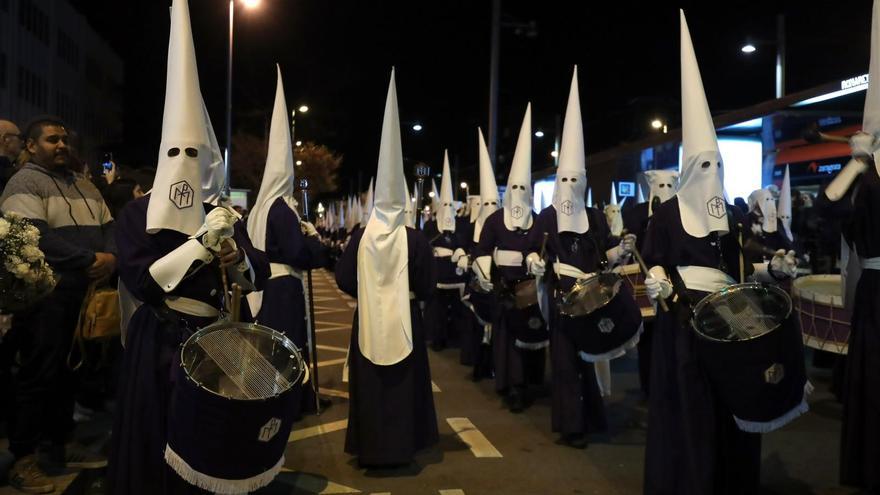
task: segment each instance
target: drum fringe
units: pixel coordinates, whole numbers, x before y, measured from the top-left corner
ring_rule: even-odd
[[[798,405],[782,416],[776,419],[765,422],[757,422],[740,419],[734,415],[735,422],[740,430],[751,433],[768,433],[781,428],[800,416],[809,411],[809,406],[805,398],[812,393],[813,387],[809,381],[804,385],[804,397]]]
[[[235,495],[252,492],[264,487],[273,481],[280,472],[285,461],[283,453],[276,465],[261,474],[245,479],[226,479],[214,477],[195,470],[166,443],[165,456],[165,461],[179,476],[192,485],[216,494],[225,495]]]
[[[578,355],[583,361],[593,363],[600,361],[609,361],[625,355],[627,350],[637,346],[644,331],[644,324],[642,324],[635,335],[628,341],[620,347],[614,350],[601,354],[589,354],[582,351],[578,351]]]

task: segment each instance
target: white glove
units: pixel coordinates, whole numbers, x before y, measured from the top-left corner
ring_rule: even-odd
[[[478,276],[477,279],[479,285],[483,291],[488,292],[492,292],[494,289],[494,284],[490,281],[486,280],[481,277]]]
[[[462,257],[466,257],[467,255],[465,251],[461,248],[457,248],[453,253],[451,257],[451,261],[456,264]]]
[[[237,219],[234,213],[223,207],[216,207],[207,214],[202,228],[205,232],[201,239],[202,244],[207,248],[215,252],[220,252],[222,240],[233,237],[234,232],[233,225]]]
[[[648,297],[655,300],[659,297],[665,299],[672,293],[672,288],[671,284],[668,280],[661,278],[647,277],[645,281],[646,293]]]
[[[456,275],[462,275],[468,270],[469,266],[469,257],[466,255],[459,257],[456,263]]]
[[[791,250],[786,253],[784,249],[779,249],[770,261],[770,270],[777,273],[782,273],[793,279],[797,273],[797,260],[795,256],[795,252]]]
[[[300,225],[302,233],[307,236],[318,236],[319,234],[315,227],[311,222],[305,221],[300,221]]]
[[[530,253],[526,258],[526,264],[528,272],[533,275],[540,277],[544,275],[546,271],[546,262],[536,253]]]
[[[625,256],[630,254],[634,251],[637,237],[633,234],[627,234],[621,238],[619,246],[620,250],[620,255]]]
[[[858,132],[851,137],[849,142],[853,157],[870,157],[873,155],[874,147],[874,139],[872,135],[864,132]]]

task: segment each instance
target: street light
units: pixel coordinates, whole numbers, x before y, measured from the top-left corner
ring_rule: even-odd
[[[777,99],[783,97],[785,93],[785,65],[786,51],[785,28],[785,18],[783,14],[778,14],[776,20],[776,40],[760,40],[753,43],[748,43],[741,47],[741,51],[746,54],[756,53],[758,45],[776,45],[775,84],[775,96]]]
[[[419,132],[423,130],[423,126],[421,124],[417,123],[412,126],[413,131],[418,132]]]
[[[298,166],[301,166],[303,162],[300,160],[296,160],[295,164]]]
[[[558,158],[558,151],[556,150],[552,150],[550,154],[553,158]]]
[[[470,195],[469,190],[469,184],[466,182],[462,181],[460,184],[460,188],[464,190],[465,190],[465,194],[466,196],[465,201],[467,201],[466,197]]]
[[[298,111],[302,113],[306,113],[310,110],[309,109],[308,105],[302,105],[298,107]]]
[[[748,54],[752,53],[756,51],[756,47],[752,44],[748,44],[744,45],[741,49],[742,52]]]
[[[538,130],[533,134],[538,138],[543,138],[545,134],[544,133],[542,130]]]
[[[235,0],[229,0],[229,28],[228,51],[227,93],[226,118],[226,146],[224,159],[226,182],[226,192],[229,193],[230,183],[230,170],[232,123],[232,82],[233,66],[234,14]],[[249,11],[259,6],[260,0],[243,0],[244,5]]]
[[[297,147],[301,147],[302,145],[302,141],[299,140],[295,142],[295,146]]]
[[[655,118],[651,122],[651,127],[656,130],[660,130],[660,131],[665,134],[669,131],[668,130],[667,124],[660,120]]]

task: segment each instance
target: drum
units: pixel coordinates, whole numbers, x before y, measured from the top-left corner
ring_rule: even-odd
[[[616,358],[625,354],[627,350],[637,345],[641,336],[642,322],[641,312],[633,297],[630,289],[617,274],[609,273],[606,281],[609,285],[598,284],[602,288],[594,288],[591,296],[577,295],[583,301],[602,301],[601,306],[581,315],[574,315],[563,312],[560,318],[561,329],[573,342],[581,359],[588,362],[604,361]],[[577,289],[577,283],[567,294]],[[586,305],[581,309],[589,309]],[[561,311],[562,301],[559,301]],[[611,293],[615,294],[608,298]]]
[[[850,331],[851,312],[845,309],[843,302],[841,280],[841,275],[810,275],[794,280],[791,292],[795,310],[798,315],[805,345],[820,350],[832,352],[839,354],[847,354]]]
[[[537,281],[533,278],[529,278],[515,283],[513,286],[513,296],[514,304],[517,309],[523,310],[538,305],[538,300]]]
[[[180,364],[175,373],[175,382],[168,419],[168,438],[164,459],[183,479],[200,488],[219,494],[247,493],[268,485],[281,469],[295,410],[299,408],[292,388],[299,385],[306,371],[300,352],[290,339],[279,332],[260,325],[222,321],[204,328],[193,334],[181,347]]]
[[[617,294],[623,282],[622,278],[619,274],[611,272],[605,272],[592,275],[586,278],[578,280],[569,291],[562,295],[559,301],[559,308],[562,315],[575,317],[588,315],[608,304]]]
[[[643,319],[650,320],[654,318],[656,314],[654,303],[647,295],[645,285],[645,276],[638,264],[629,264],[615,267],[613,271],[620,274],[629,286],[640,309]]]
[[[802,339],[791,317],[792,303],[787,293],[778,287],[755,283],[733,285],[705,297],[694,307],[691,324],[697,336],[695,343],[696,355],[710,382],[714,393],[733,415],[737,425],[743,431],[759,433],[774,431],[804,413],[808,408],[805,399],[807,383]]]

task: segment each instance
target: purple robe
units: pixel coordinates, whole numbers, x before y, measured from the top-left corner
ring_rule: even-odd
[[[456,288],[438,288],[426,303],[424,315],[425,319],[425,331],[427,339],[432,341],[432,348],[439,350],[454,342],[466,348],[474,329],[472,313],[461,303],[462,291]],[[457,225],[455,233],[438,232],[435,219],[425,223],[423,232],[431,247],[447,248],[454,251],[459,248],[466,249],[469,243],[465,230]],[[466,284],[467,276],[456,274],[456,264],[451,262],[450,257],[433,257],[438,284]],[[462,356],[467,363],[472,356],[467,348]]]
[[[188,240],[188,236],[172,230],[162,230],[154,234],[146,234],[148,195],[128,203],[117,219],[115,235],[119,254],[118,274],[133,296],[144,302],[133,315],[128,325],[111,442],[108,478],[108,493],[116,495],[202,493],[184,481],[163,461],[168,428],[167,420],[174,389],[173,371],[179,364],[179,346],[191,333],[217,320],[191,316],[168,309],[163,302],[166,295],[191,298],[208,304],[218,309],[222,306],[223,291],[220,273],[215,264],[203,266],[182,281],[175,290],[167,295],[156,283],[148,271],[152,264]],[[254,283],[259,290],[268,277],[268,263],[264,254],[253,247],[241,222],[236,222],[233,239],[250,261],[256,276]],[[205,210],[210,211],[214,207],[204,203]]]
[[[394,365],[380,366],[370,361],[360,353],[358,335],[359,329],[357,311],[352,326],[349,356],[349,387],[350,395],[349,418],[344,451],[357,457],[361,466],[389,466],[410,463],[416,452],[438,442],[438,430],[432,392],[430,373],[421,314],[417,301],[429,299],[436,284],[432,251],[421,232],[407,228],[409,289],[417,296],[410,303],[413,348],[410,355]],[[364,230],[356,230],[336,267],[336,280],[339,288],[353,297],[357,298],[357,252]]]

